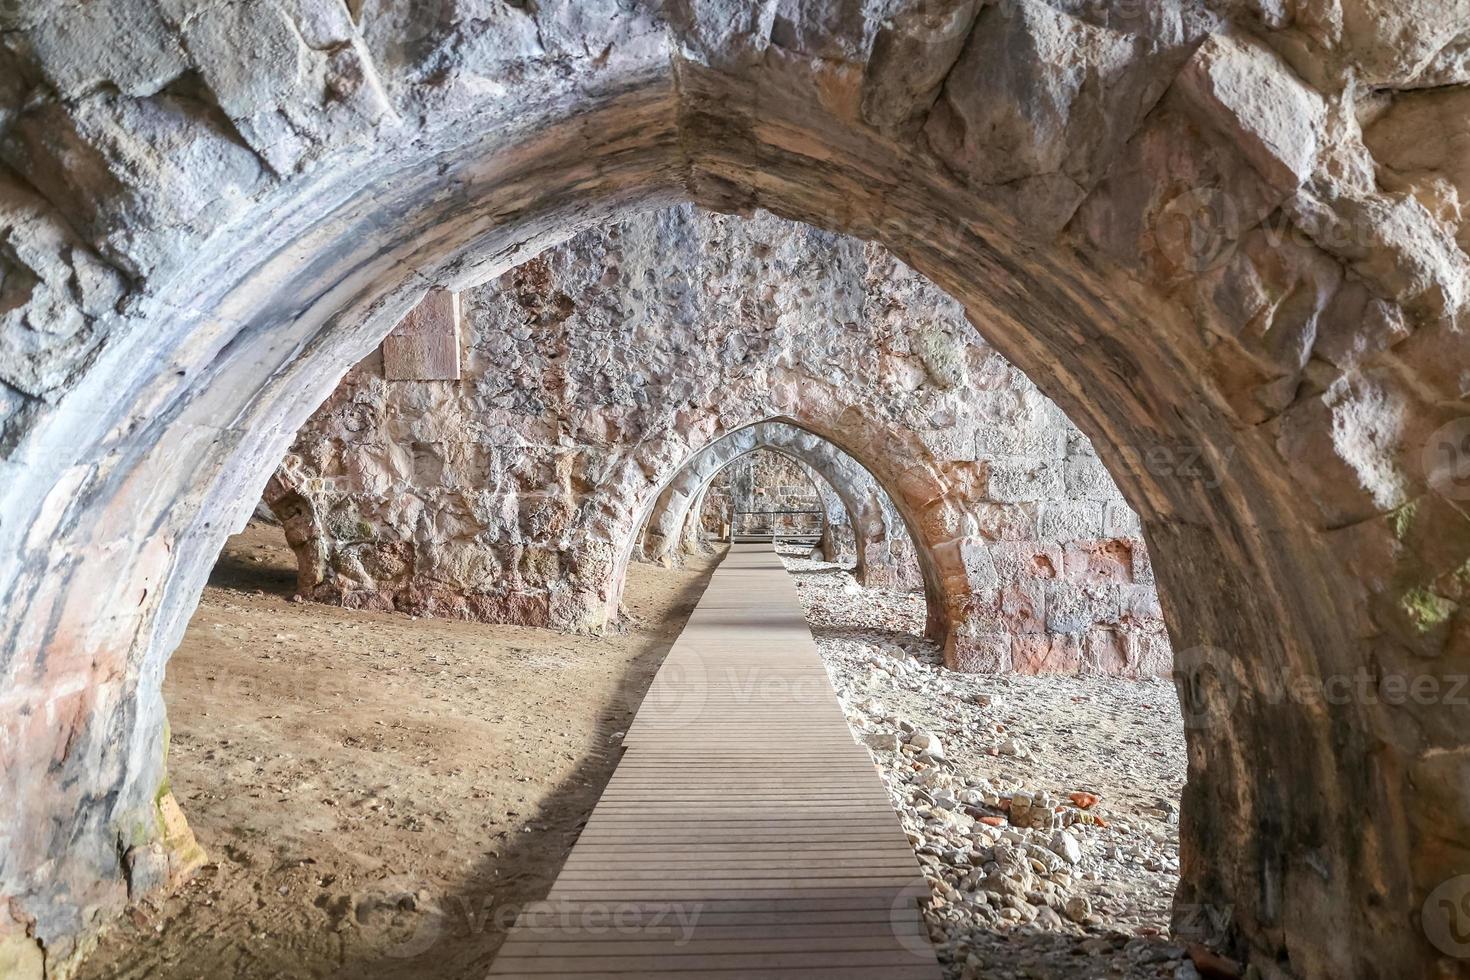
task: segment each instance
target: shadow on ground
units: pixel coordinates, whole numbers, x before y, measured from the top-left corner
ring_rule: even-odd
[[[409,980],[413,978],[479,978],[485,975],[520,909],[544,899],[621,757],[621,749],[585,758],[524,823],[525,832],[517,834],[497,858],[466,874],[459,886],[439,895],[421,895],[406,889],[385,891],[359,926],[378,930],[381,940],[372,954],[360,948],[352,951],[332,976],[360,980]],[[659,639],[629,663],[616,696],[601,708],[598,731],[627,731],[658,665],[663,661],[705,591],[717,563],[679,592],[673,615],[663,624]],[[537,872],[500,877],[499,868],[535,867]]]
[[[255,547],[248,549],[225,548],[210,574],[209,585],[219,588],[244,592],[260,592],[270,595],[289,597],[295,593],[298,579],[297,567],[289,549]]]

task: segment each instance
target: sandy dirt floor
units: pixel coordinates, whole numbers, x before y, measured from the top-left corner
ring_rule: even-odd
[[[622,634],[596,637],[362,612],[291,600],[296,565],[278,527],[255,525],[230,540],[168,672],[165,688],[172,730],[170,783],[210,861],[185,888],[159,905],[141,904],[106,936],[81,978],[443,978],[483,976],[518,908],[547,892],[617,760],[619,741],[654,672],[696,603],[718,559],[694,558],[681,570],[634,566],[625,598],[630,624]]]

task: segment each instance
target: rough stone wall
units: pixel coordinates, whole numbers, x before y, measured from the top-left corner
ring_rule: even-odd
[[[905,3],[558,0],[490,8],[392,0],[179,4],[157,0],[58,0],[0,8],[0,338],[0,611],[0,948],[25,968],[62,973],[128,894],[160,884],[154,850],[165,842],[163,670],[226,534],[245,519],[297,427],[430,285],[464,288],[607,216],[681,200],[739,212],[759,207],[884,244],[960,302],[971,319],[1087,432],[1145,525],[1170,613],[1189,734],[1190,778],[1181,806],[1181,925],[1246,959],[1264,976],[1463,976],[1442,892],[1470,870],[1463,703],[1450,697],[1467,670],[1466,363],[1470,361],[1459,103],[1470,80],[1465,3],[1391,0]],[[945,490],[963,478],[873,430],[855,453],[916,460],[901,477],[946,522]],[[952,573],[960,547],[938,554]]]
[[[1033,384],[980,339],[955,303],[882,249],[761,214],[745,220],[680,206],[586,232],[463,297],[468,345],[462,381],[385,381],[377,355],[360,364],[302,430],[272,486],[286,489],[283,522],[302,562],[302,591],[312,598],[355,606],[571,629],[598,628],[616,613],[623,569],[640,521],[703,439],[766,416],[829,417],[825,435],[839,445],[860,437],[849,417],[918,441],[928,456],[967,475],[947,495],[956,520],[919,529],[918,549],[928,555],[956,541],[967,551],[957,575],[931,589],[953,665],[961,669],[1151,673],[1168,670],[1168,645],[1140,527],[1086,440]],[[916,514],[922,504],[895,480],[891,494],[864,494],[854,514],[869,530],[858,535],[865,583],[895,587],[918,584],[894,510]],[[658,534],[666,551],[682,538],[692,490]],[[857,459],[872,474],[895,461]]]

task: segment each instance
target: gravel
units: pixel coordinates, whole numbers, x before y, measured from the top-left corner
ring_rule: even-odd
[[[970,675],[944,670],[939,647],[921,638],[925,611],[923,594],[859,588],[846,571],[790,550],[782,556],[797,581],[802,602],[855,735],[871,752],[931,889],[925,917],[948,978],[1071,977],[1189,977],[1195,975],[1183,948],[1167,940],[1170,906],[1178,878],[1177,805],[1186,771],[1183,727],[1173,686],[1166,681],[1092,677]]]

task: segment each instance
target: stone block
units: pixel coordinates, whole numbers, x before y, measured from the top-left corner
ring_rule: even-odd
[[[1030,675],[1053,674],[1071,675],[1079,671],[1081,660],[1081,646],[1077,636],[1051,633],[1034,633],[1011,637],[1011,660],[1014,673]]]
[[[1103,522],[1103,536],[1108,537],[1140,537],[1142,533],[1142,523],[1138,515],[1124,501],[1111,501],[1105,506]],[[1134,550],[1141,552],[1146,549],[1139,548]]]
[[[1060,466],[1053,462],[1030,459],[997,461],[992,462],[989,483],[989,497],[991,501],[1002,503],[1017,503],[1056,500],[1064,495],[1063,474]]]
[[[1063,548],[1059,545],[1028,541],[1017,542],[1004,541],[991,544],[991,550],[998,576],[1003,584],[1058,577],[1063,569]]]
[[[999,621],[1002,628],[1013,634],[1040,633],[1046,629],[1046,588],[1041,582],[1023,582],[1005,586],[1000,589]]]
[[[1012,669],[1011,656],[1011,645],[1007,637],[1000,633],[968,633],[957,630],[951,637],[950,645],[946,652],[946,666],[950,669],[963,672],[984,673],[1003,673]]]
[[[934,6],[917,5],[898,13],[877,32],[863,81],[862,112],[864,120],[888,135],[907,135],[921,125],[941,86],[970,35],[972,24],[983,4],[982,0],[950,0]]]
[[[1322,96],[1301,81],[1279,56],[1260,43],[1240,35],[1210,34],[1198,48],[1175,82],[1185,96],[1223,137],[1240,148],[1246,159],[1269,184],[1281,191],[1292,192],[1310,176],[1327,122],[1327,105]]]
[[[1105,503],[1098,501],[1046,501],[1039,506],[1038,537],[1045,542],[1061,542],[1102,537]]]
[[[951,168],[976,184],[1002,185],[1020,219],[1047,231],[1061,226],[1166,85],[1166,69],[1145,57],[1149,42],[1132,35],[1095,26],[1036,0],[988,4],[976,21],[973,37],[950,73],[924,129],[929,144]]]
[[[1128,636],[1118,629],[1094,628],[1083,632],[1081,639],[1081,657],[1078,672],[1087,675],[1128,675],[1134,673],[1134,664],[1130,656],[1131,650]]]
[[[1173,654],[1169,638],[1166,632],[1161,630],[1145,632],[1130,631],[1126,634],[1129,645],[1129,660],[1133,674],[1140,677],[1155,677],[1166,678],[1171,676],[1173,665]]]
[[[1068,581],[1084,585],[1125,584],[1133,582],[1133,544],[1125,539],[1110,538],[1098,540],[1070,541],[1063,546],[1064,556],[1064,566],[1063,577]]]
[[[1045,583],[1045,624],[1047,631],[1055,633],[1080,633],[1097,624],[1117,622],[1119,615],[1117,586],[1083,586],[1067,581],[1053,580]]]
[[[1122,585],[1118,591],[1118,618],[1137,624],[1162,626],[1163,614],[1156,590],[1150,585]]]
[[[460,380],[461,304],[459,294],[445,289],[431,289],[382,342],[384,378],[390,381],[407,381]]]
[[[1106,468],[1096,456],[1074,456],[1067,459],[1064,465],[1064,491],[1068,498],[1115,502],[1121,497]]]
[[[1018,541],[1031,540],[1036,537],[1038,505],[1032,503],[1012,504],[990,503],[977,503],[973,508],[972,515],[979,533],[993,541]]]
[[[177,38],[149,0],[95,0],[83,4],[51,4],[49,15],[43,16],[29,36],[32,52],[45,76],[64,99],[76,99],[108,84],[128,96],[151,96],[190,67]]]

